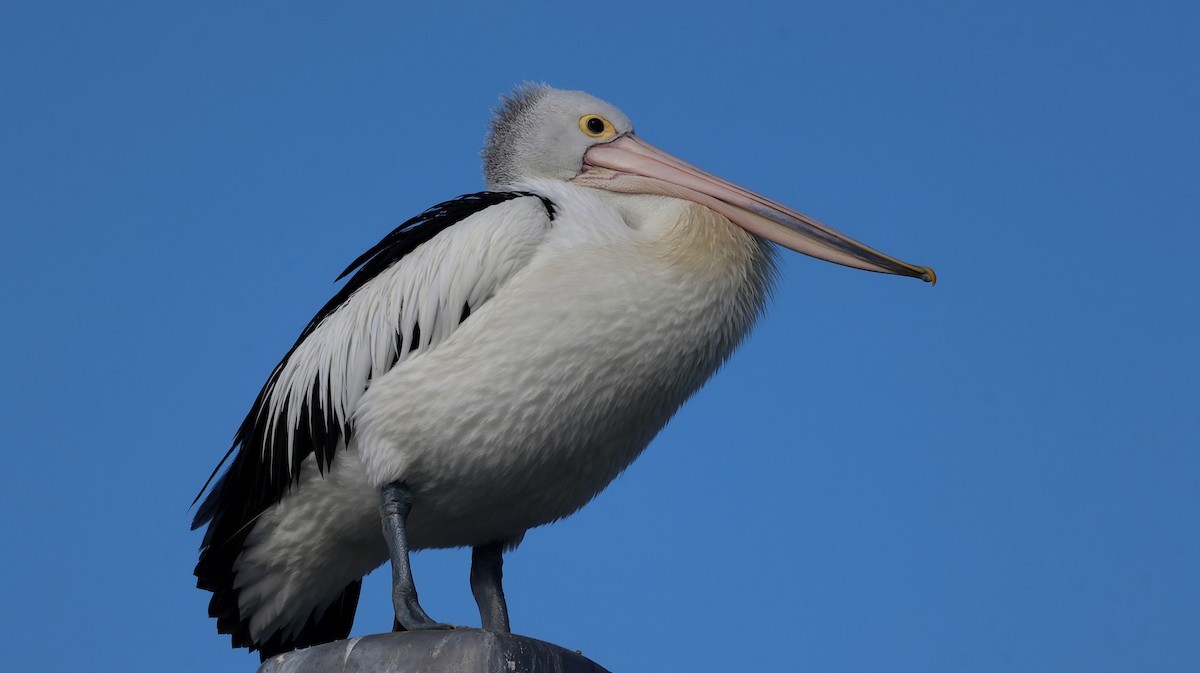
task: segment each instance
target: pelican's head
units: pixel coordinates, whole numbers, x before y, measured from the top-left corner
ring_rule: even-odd
[[[484,173],[489,187],[495,189],[526,178],[546,178],[567,181],[577,185],[623,193],[664,195],[689,200],[711,208],[748,231],[792,250],[831,262],[870,271],[916,277],[932,283],[937,279],[932,268],[907,264],[864,245],[810,217],[701,170],[650,145],[634,134],[632,123],[618,108],[582,92],[561,90],[542,85],[524,85],[507,98],[495,117],[484,154]]]

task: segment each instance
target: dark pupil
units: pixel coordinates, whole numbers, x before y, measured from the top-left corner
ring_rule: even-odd
[[[587,122],[588,131],[594,134],[599,134],[603,132],[605,127],[604,123],[600,118],[592,117]]]

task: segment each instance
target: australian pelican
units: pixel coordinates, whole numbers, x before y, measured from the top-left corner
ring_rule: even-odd
[[[494,117],[483,159],[488,190],[443,202],[399,226],[346,268],[347,283],[321,308],[270,375],[238,431],[192,524],[207,527],[195,571],[199,587],[211,592],[210,613],[236,646],[259,650],[262,657],[348,636],[364,574],[391,559],[396,629],[449,629],[428,616],[418,602],[409,565],[410,550],[472,546],[470,582],[485,629],[509,631],[501,578],[502,553],[517,546],[527,530],[570,515],[591,500],[638,456],[673,414],[728,358],[762,310],[773,278],[773,243],[824,260],[871,271],[935,280],[933,271],[882,254],[800,213],[695,168],[641,140],[620,110],[585,93],[530,85],[515,90]]]

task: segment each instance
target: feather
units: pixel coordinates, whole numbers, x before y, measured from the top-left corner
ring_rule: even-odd
[[[233,444],[195,500],[208,491],[193,520],[192,529],[208,524],[196,569],[197,586],[213,592],[209,613],[218,619],[218,629],[233,636],[234,645],[275,650],[305,646],[346,636],[354,605],[342,605],[327,619],[314,615],[311,624],[282,644],[256,643],[240,613],[235,565],[256,519],[294,488],[306,458],[313,454],[323,475],[353,436],[352,410],[373,379],[442,343],[530,258],[553,221],[554,209],[549,200],[523,191],[472,193],[438,205],[402,224],[352,263],[339,277],[353,276],[309,322],[294,345],[273,370],[235,436]],[[356,603],[357,587],[347,587],[343,600]],[[216,475],[227,461],[230,467],[217,480]]]

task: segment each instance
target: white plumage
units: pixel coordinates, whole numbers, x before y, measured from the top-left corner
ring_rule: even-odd
[[[490,192],[449,202],[400,228],[355,264],[363,268],[315,320],[274,372],[238,435],[236,456],[197,514],[196,525],[209,524],[197,571],[198,585],[215,593],[209,610],[236,645],[262,649],[263,656],[346,635],[362,575],[390,558],[380,524],[380,493],[401,487],[413,506],[398,521],[405,568],[408,548],[516,546],[528,529],[568,516],[589,501],[634,460],[686,399],[718,369],[749,330],[764,305],[773,273],[772,248],[761,236],[839,263],[932,279],[932,271],[898,262],[805,217],[688,166],[637,139],[627,118],[610,105],[581,93],[533,87],[520,90],[499,113],[485,157]],[[477,587],[474,566],[472,584],[487,628],[508,629],[498,575]],[[426,618],[402,617],[404,605],[397,597],[397,618],[408,628],[438,627]]]
[[[273,630],[299,629],[309,615],[284,608],[303,597],[318,607],[333,600],[348,583],[388,559],[378,520],[378,488],[392,481],[412,481],[416,501],[408,529],[412,548],[472,546],[498,539],[519,540],[525,530],[567,516],[588,502],[635,459],[685,399],[711,375],[747,332],[765,300],[772,257],[766,245],[698,205],[660,197],[615,196],[618,201],[653,200],[646,220],[629,224],[611,204],[579,187],[535,180],[520,187],[551,197],[560,213],[551,226],[538,199],[525,198],[503,203],[504,215],[484,218],[492,209],[461,222],[468,227],[445,240],[435,239],[365,288],[313,335],[327,347],[296,351],[292,360],[311,354],[316,360],[296,363],[296,372],[317,372],[296,384],[303,393],[312,379],[332,370],[332,380],[365,385],[372,333],[396,334],[396,324],[377,317],[411,298],[420,306],[421,334],[433,335],[413,357],[404,346],[397,366],[375,379],[365,393],[344,395],[356,431],[349,447],[338,451],[334,473],[322,478],[310,456],[296,491],[309,497],[287,498],[273,515],[259,520],[237,569],[245,612],[256,615],[250,630],[256,639]],[[476,273],[464,273],[442,255],[451,245],[478,253]],[[437,319],[475,294],[475,310],[459,327]],[[731,258],[725,265],[694,258],[697,245],[722,249]],[[322,556],[338,559],[337,567],[306,562]],[[677,227],[686,210],[693,226]],[[630,257],[644,257],[645,264],[629,265]],[[385,362],[392,353],[374,348]],[[329,352],[340,360],[330,368]]]
[[[370,281],[316,327],[310,336],[299,344],[283,366],[267,410],[269,427],[275,432],[280,415],[286,414],[285,429],[298,428],[300,408],[318,381],[321,407],[329,409],[339,424],[348,422],[369,381],[378,379],[419,348],[423,353],[440,344],[457,328],[464,305],[474,309],[484,303],[501,284],[526,263],[544,237],[549,224],[544,207],[537,197],[523,197],[497,205],[467,218],[409,254]],[[289,461],[294,450],[290,435],[287,443]],[[414,333],[419,335],[421,343],[412,342]]]

